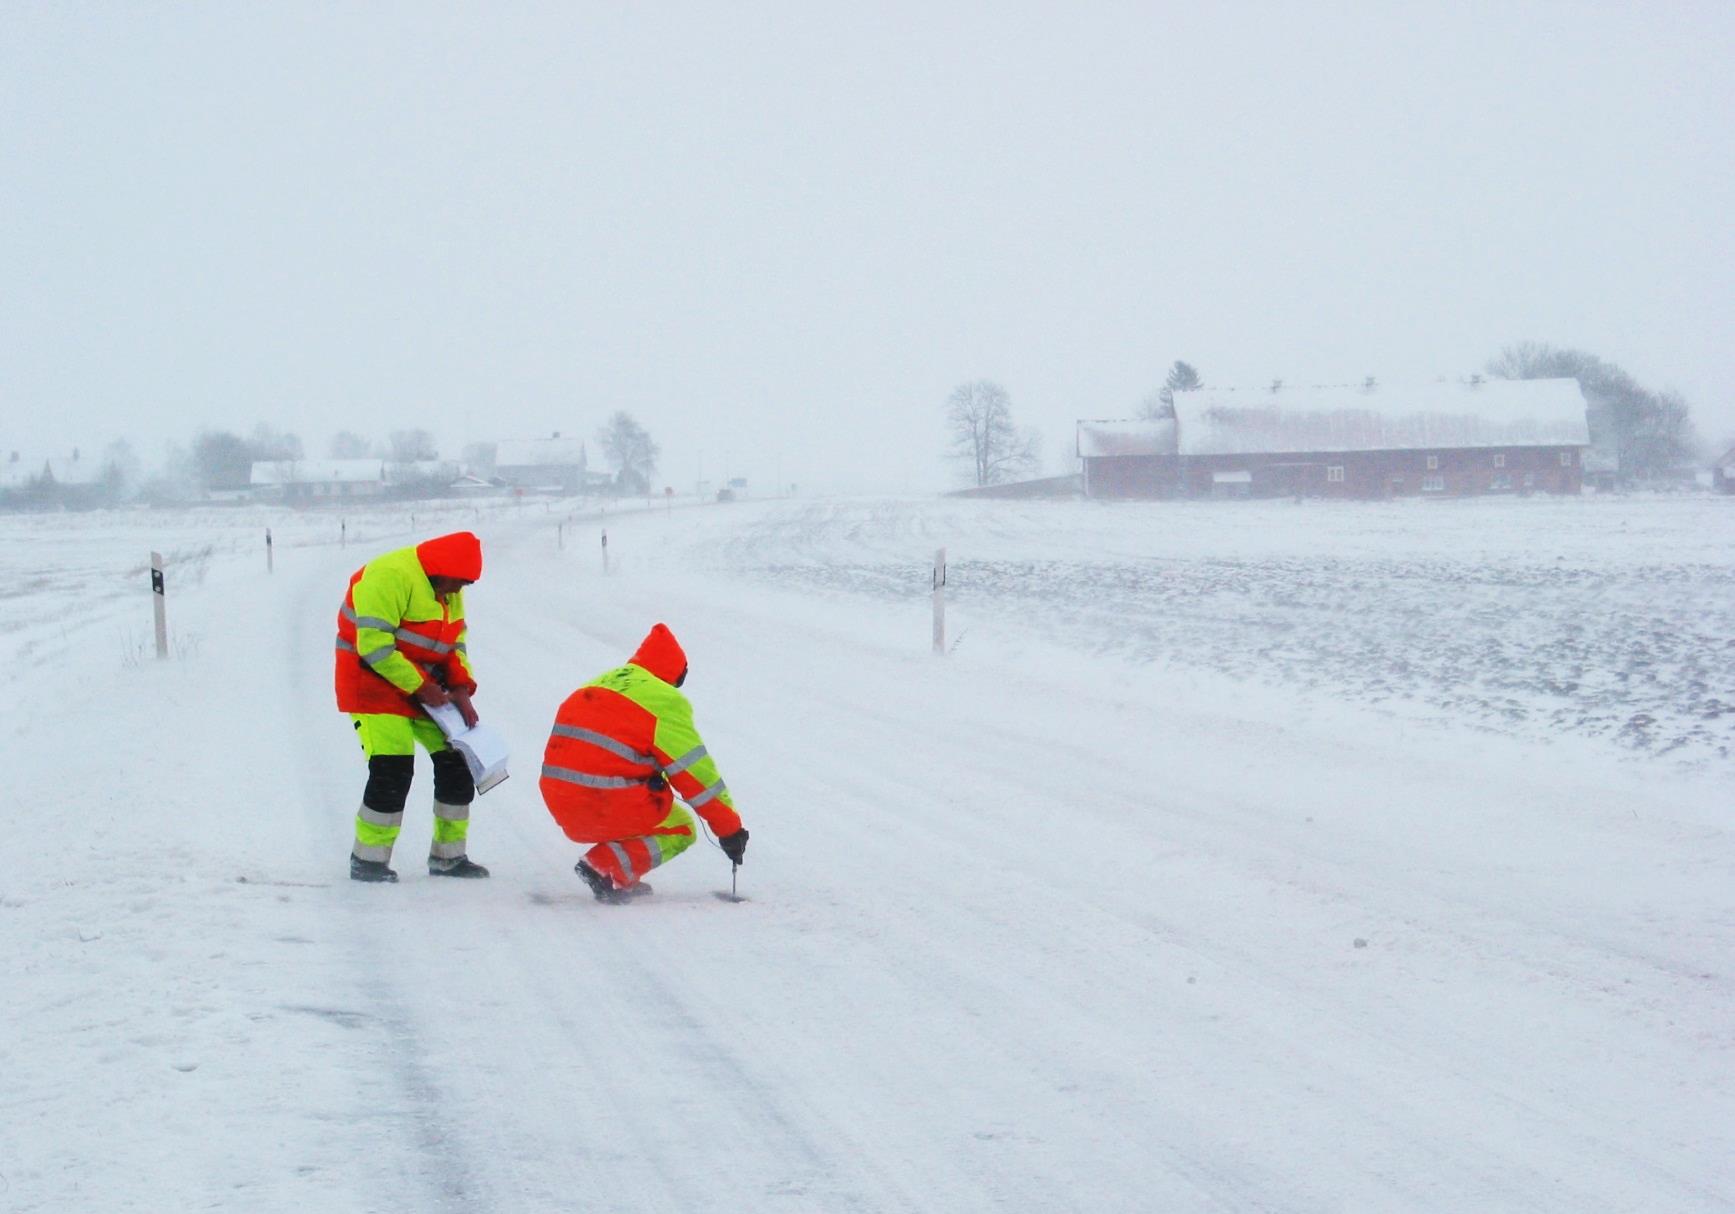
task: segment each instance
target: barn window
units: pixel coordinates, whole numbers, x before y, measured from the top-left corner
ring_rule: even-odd
[[[1422,484],[1422,488],[1424,492],[1438,492],[1444,490],[1444,480],[1442,476],[1432,476],[1424,477]]]
[[[1340,483],[1345,480],[1345,470],[1344,466],[1328,466],[1327,471],[1327,481]]]
[[[1430,455],[1426,457],[1426,466],[1429,471],[1437,470],[1439,466],[1439,457],[1436,455]]]
[[[1572,466],[1574,459],[1574,453],[1570,451],[1564,451],[1560,453],[1559,459],[1561,466],[1565,467]]]
[[[1504,473],[1492,477],[1491,489],[1497,491],[1510,490],[1512,487],[1512,480],[1510,474]]]
[[[1506,465],[1506,457],[1505,453],[1496,453],[1493,457],[1493,466],[1497,468],[1504,468]]]

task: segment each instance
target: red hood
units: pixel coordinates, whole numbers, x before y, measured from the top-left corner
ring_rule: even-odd
[[[656,623],[629,661],[668,683],[675,684],[688,667],[687,657],[671,631],[663,623]]]
[[[482,552],[479,538],[468,530],[433,538],[416,546],[417,559],[427,575],[454,578],[469,582],[479,581],[482,569]]]

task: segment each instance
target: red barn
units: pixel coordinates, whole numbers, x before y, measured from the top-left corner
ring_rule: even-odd
[[[1585,402],[1574,379],[1435,384],[1416,388],[1328,388],[1269,390],[1204,389],[1174,394],[1174,417],[1144,421],[1078,422],[1078,446],[1086,494],[1096,497],[1308,496],[1362,498],[1541,492],[1572,495],[1582,490],[1582,457],[1589,440]]]

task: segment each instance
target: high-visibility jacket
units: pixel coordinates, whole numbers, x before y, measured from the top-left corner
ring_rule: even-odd
[[[420,716],[412,696],[425,681],[435,681],[450,690],[474,691],[476,684],[469,665],[462,591],[439,597],[428,580],[435,575],[475,582],[481,576],[481,543],[474,534],[460,531],[377,557],[352,575],[337,622],[335,685],[338,709],[350,713]]]
[[[694,725],[691,704],[675,685],[687,671],[687,658],[669,629],[659,622],[626,665],[603,674],[568,697],[559,708],[544,757],[540,786],[546,805],[571,839],[596,842],[646,835],[663,822],[676,792],[719,837],[735,833],[742,825],[729,792]]]

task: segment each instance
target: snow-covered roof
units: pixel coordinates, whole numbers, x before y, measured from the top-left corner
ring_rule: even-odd
[[[496,469],[515,467],[576,467],[586,464],[583,439],[551,437],[543,439],[519,440],[500,440],[496,446],[495,465]]]
[[[1085,458],[1126,456],[1173,455],[1176,449],[1175,422],[1172,418],[1159,419],[1078,421],[1077,426],[1078,455]]]
[[[64,486],[90,485],[100,480],[105,466],[103,460],[88,458],[37,458],[20,457],[0,464],[0,490],[22,490],[48,476],[53,483]]]
[[[333,459],[254,462],[251,466],[250,483],[255,486],[276,486],[318,484],[345,484],[383,481],[385,460],[376,459]]]
[[[1590,443],[1585,402],[1575,379],[1560,379],[1429,384],[1416,387],[1259,389],[1203,389],[1174,393],[1179,454],[1198,455],[1531,446],[1581,446]]]
[[[384,472],[387,481],[399,483],[417,481],[445,480],[449,481],[456,480],[459,475],[459,464],[455,461],[433,459],[386,463]]]

